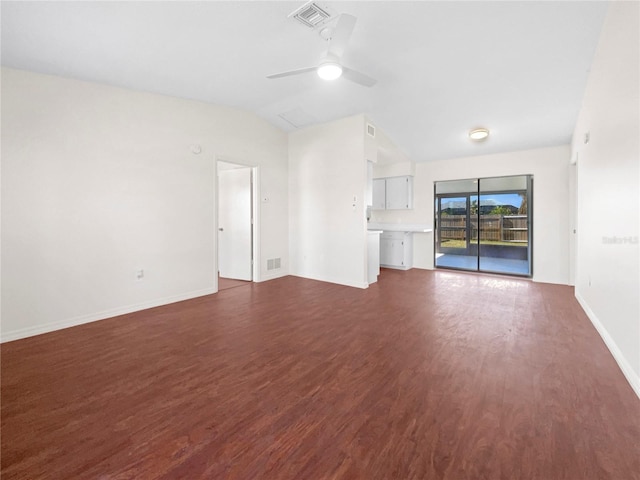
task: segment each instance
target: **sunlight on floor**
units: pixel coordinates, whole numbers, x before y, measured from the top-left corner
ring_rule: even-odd
[[[528,261],[524,260],[520,260],[489,257],[480,257],[480,263],[479,267],[480,271],[521,275],[529,275]],[[478,268],[478,259],[476,256],[443,254],[436,254],[436,266],[439,267],[462,269],[476,271]]]

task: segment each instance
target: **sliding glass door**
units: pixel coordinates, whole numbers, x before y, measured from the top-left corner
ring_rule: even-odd
[[[473,253],[474,208],[476,210],[477,196],[473,198],[473,192],[477,192],[477,183],[472,180],[463,180],[447,182],[436,182],[436,222],[435,249],[436,253],[435,264],[440,267],[457,268],[468,270],[477,270],[478,266],[477,255]]]
[[[435,263],[436,267],[527,276],[532,275],[531,226],[531,206],[532,178],[529,174],[520,176],[499,177],[439,182],[435,183]]]

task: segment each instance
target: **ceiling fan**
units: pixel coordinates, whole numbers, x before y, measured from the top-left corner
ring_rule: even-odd
[[[275,79],[290,76],[298,75],[316,71],[319,76],[326,80],[335,80],[341,76],[360,85],[367,87],[372,87],[376,82],[376,80],[360,72],[347,67],[341,63],[341,59],[356,22],[356,17],[348,14],[341,14],[333,30],[328,33],[328,48],[327,52],[318,65],[274,74],[266,76],[269,79]]]

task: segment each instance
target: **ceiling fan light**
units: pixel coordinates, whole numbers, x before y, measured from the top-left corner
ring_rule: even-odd
[[[342,67],[338,64],[334,62],[328,62],[324,63],[318,67],[317,72],[320,78],[330,81],[330,80],[334,80],[338,78],[342,75]]]
[[[481,141],[486,139],[489,135],[489,130],[485,128],[476,128],[469,131],[469,138],[472,140],[477,141]]]

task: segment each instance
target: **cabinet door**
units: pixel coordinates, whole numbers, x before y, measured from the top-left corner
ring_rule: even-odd
[[[380,264],[384,265],[400,267],[404,266],[404,243],[402,238],[386,238],[382,237],[380,240]]]
[[[387,238],[380,238],[380,265],[391,265],[390,261],[392,260],[393,254],[392,256],[393,244],[393,239]]]
[[[392,177],[386,179],[386,209],[408,209],[412,208],[412,177],[404,176],[402,177]]]
[[[386,184],[385,179],[373,179],[373,210],[385,210],[386,188]]]

